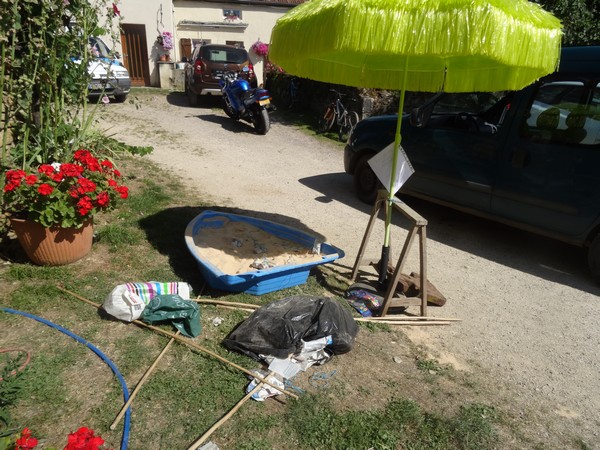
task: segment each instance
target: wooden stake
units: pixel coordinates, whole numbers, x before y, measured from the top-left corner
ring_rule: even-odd
[[[119,422],[122,418],[131,404],[144,383],[156,366],[160,360],[164,355],[173,343],[175,341],[175,337],[172,337],[169,341],[150,367],[149,367],[132,392],[129,398],[120,411],[116,417],[114,421],[110,426],[110,430],[114,430]],[[175,335],[177,337],[180,333],[179,329]]]
[[[264,383],[259,383],[245,396],[226,414],[210,428],[196,441],[187,449],[190,450],[195,450],[203,443],[207,440],[209,436],[228,420],[247,400],[251,398],[253,394],[257,392],[263,387]],[[275,372],[271,372],[267,375],[267,379],[268,378]]]
[[[229,302],[225,301],[215,300],[197,298],[192,300],[199,303],[204,303],[211,304],[227,306],[234,306],[244,308],[254,309],[258,309],[262,306],[260,305],[249,304],[237,302]]]
[[[172,338],[188,346],[207,354],[224,363],[229,365],[270,386],[293,398],[298,399],[298,396],[290,392],[288,392],[272,384],[265,379],[258,376],[249,370],[244,368],[201,346],[189,340],[184,339],[180,336],[176,336],[175,334],[157,327],[150,325],[138,320],[134,320],[130,323],[134,323],[139,326],[153,330],[159,333]],[[100,309],[101,305],[93,302],[79,295],[59,286],[55,286],[60,290],[71,295],[76,298],[97,308]]]

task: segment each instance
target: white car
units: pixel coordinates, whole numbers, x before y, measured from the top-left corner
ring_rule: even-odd
[[[124,101],[130,91],[131,83],[129,73],[119,60],[114,58],[106,44],[99,37],[89,37],[89,43],[94,57],[89,61],[88,71],[91,75],[91,79],[88,85],[88,98],[96,100],[104,96],[113,97],[115,101],[120,102]]]

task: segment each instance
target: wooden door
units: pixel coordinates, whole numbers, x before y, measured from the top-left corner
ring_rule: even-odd
[[[180,39],[180,51],[182,58],[186,58],[187,61],[189,61],[191,57],[193,49],[192,44],[192,40],[188,38],[182,38],[184,39]]]
[[[131,80],[133,86],[150,86],[150,74],[148,62],[147,45],[145,25],[133,24],[122,24],[121,40],[123,52],[123,61],[125,66],[129,72]]]

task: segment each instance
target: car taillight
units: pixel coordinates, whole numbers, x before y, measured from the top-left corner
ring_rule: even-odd
[[[194,73],[198,75],[201,75],[202,73],[202,64],[201,60],[197,60],[194,64]]]

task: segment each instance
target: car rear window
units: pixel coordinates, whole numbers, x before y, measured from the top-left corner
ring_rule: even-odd
[[[201,52],[201,56],[203,60],[208,61],[220,63],[241,64],[248,60],[248,56],[246,51],[242,49],[236,49],[214,48],[204,47]]]

